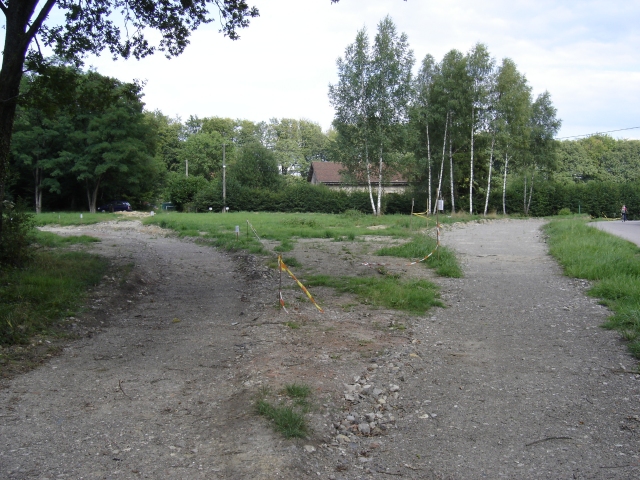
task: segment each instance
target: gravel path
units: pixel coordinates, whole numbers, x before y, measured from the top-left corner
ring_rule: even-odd
[[[129,222],[64,230],[102,237],[96,251],[133,268],[125,290],[117,290],[118,278],[110,281],[118,296],[97,294],[83,324],[94,325],[81,340],[67,343],[64,353],[40,368],[7,382],[0,392],[0,477],[13,479],[80,478],[341,479],[402,477],[407,478],[629,479],[640,477],[640,375],[629,373],[636,365],[616,333],[599,328],[609,312],[585,295],[586,283],[563,277],[557,264],[549,257],[538,219],[459,225],[444,233],[443,243],[459,253],[465,272],[464,279],[437,279],[448,308],[432,310],[422,317],[409,317],[386,311],[341,306],[345,301],[318,294],[327,312],[321,315],[307,302],[294,307],[304,328],[292,330],[282,324],[290,318],[274,308],[271,273],[249,258],[230,256]],[[283,440],[251,411],[252,394],[270,378],[294,378],[303,371],[321,403],[310,416],[313,430],[309,438],[297,441]],[[406,323],[407,330],[381,334],[380,321]],[[360,354],[348,355],[348,340],[357,330]],[[374,354],[370,341],[383,346]]]

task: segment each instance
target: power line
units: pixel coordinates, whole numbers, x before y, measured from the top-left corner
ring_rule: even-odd
[[[578,135],[563,137],[559,137],[555,139],[557,140],[575,138],[583,137],[587,137],[595,135],[599,135],[604,134],[616,132],[629,130],[636,129],[640,129],[640,126],[636,127],[632,127],[615,130],[608,131],[602,132],[598,132],[587,134]]]

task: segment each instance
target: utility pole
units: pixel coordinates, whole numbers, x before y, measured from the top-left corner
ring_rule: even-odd
[[[222,164],[223,170],[223,213],[227,212],[226,211],[226,164],[225,159],[226,161],[225,152],[225,143],[223,143],[223,166]]]
[[[186,177],[188,177],[188,159],[185,159],[186,167]]]

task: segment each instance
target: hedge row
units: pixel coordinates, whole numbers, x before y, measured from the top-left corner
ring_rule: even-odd
[[[348,210],[357,210],[368,214],[372,211],[368,192],[349,192],[332,190],[324,186],[313,185],[301,182],[284,186],[280,190],[252,189],[228,183],[226,191],[226,206],[233,211],[305,212],[330,213],[341,213]],[[180,206],[184,210],[193,210],[201,212],[212,210],[221,211],[223,207],[222,190],[221,185],[212,183],[200,190],[194,195],[193,200]],[[388,194],[383,197],[383,212],[388,214],[410,212],[411,208],[411,197],[409,193],[401,195],[397,194]]]
[[[328,213],[341,213],[347,210],[357,210],[368,214],[372,211],[368,192],[347,192],[302,182],[285,185],[278,190],[256,189],[247,188],[233,182],[228,182],[226,190],[226,206],[233,211],[309,212]],[[529,215],[534,216],[547,216],[556,215],[562,210],[568,209],[573,213],[585,213],[595,217],[615,218],[620,216],[620,207],[626,203],[631,219],[640,217],[640,183],[621,184],[592,182],[579,184],[565,184],[550,182],[537,182],[534,187]],[[203,211],[221,211],[223,207],[222,188],[219,183],[199,182],[192,181],[178,189],[171,199],[182,210]],[[383,198],[382,211],[387,214],[410,214],[411,202],[415,198],[415,211],[423,211],[426,204],[426,194],[419,192],[408,191],[402,194],[386,194]],[[524,184],[514,180],[507,189],[506,202],[507,214],[524,214],[523,194]],[[490,199],[489,211],[502,212],[502,189],[494,189]],[[484,207],[484,199],[477,198],[474,203],[481,214]],[[457,210],[466,211],[469,207],[459,200]],[[445,196],[445,210],[449,210],[448,197]]]
[[[629,219],[640,219],[640,183],[610,183],[592,182],[576,184],[564,184],[549,182],[541,182],[534,185],[533,195],[529,215],[534,216],[546,216],[557,215],[562,209],[568,209],[573,213],[585,213],[595,217],[616,218],[620,217],[621,206],[625,204],[629,211]],[[507,192],[507,212],[520,214],[524,212],[523,198],[524,184],[515,182]],[[501,191],[492,202],[492,206],[496,211],[502,212],[502,204]]]

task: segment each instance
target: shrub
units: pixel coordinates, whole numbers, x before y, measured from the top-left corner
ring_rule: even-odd
[[[0,238],[0,266],[12,266],[19,267],[26,263],[32,256],[32,252],[29,246],[33,238],[33,228],[34,222],[32,214],[26,212],[23,205],[19,204],[16,208],[11,202],[5,202],[5,207],[2,213],[2,235]]]

